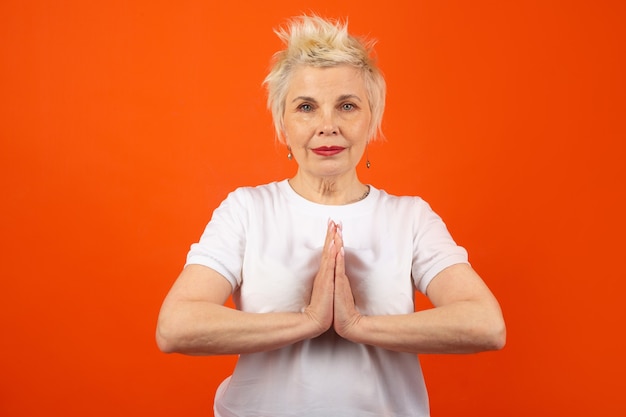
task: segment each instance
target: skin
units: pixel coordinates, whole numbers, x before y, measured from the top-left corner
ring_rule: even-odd
[[[363,316],[355,309],[353,294],[346,274],[341,226],[329,221],[319,268],[312,287],[309,303],[302,313],[247,313],[224,306],[232,291],[229,282],[215,270],[199,265],[189,265],[183,270],[165,299],[158,319],[156,339],[160,350],[195,355],[240,354],[272,350],[318,336],[332,328],[342,337],[351,341],[403,352],[422,353],[470,353],[501,348],[505,345],[506,330],[499,304],[477,273],[467,264],[453,265],[440,272],[428,285],[427,294],[434,308],[405,315]],[[286,100],[285,121],[285,138],[298,165],[298,172],[289,182],[295,191],[309,200],[325,204],[344,204],[360,199],[367,187],[358,180],[356,169],[367,144],[371,117],[364,83],[357,70],[347,65],[329,68],[300,67],[294,70]],[[342,149],[331,155],[321,155],[313,151],[323,146],[334,146]]]
[[[298,166],[297,174],[289,181],[295,191],[310,200],[324,204],[344,204],[358,199],[367,190],[367,186],[361,183],[357,176],[356,167],[362,158],[367,144],[372,119],[364,81],[359,70],[350,66],[342,65],[337,67],[319,68],[304,66],[295,69],[291,76],[285,103],[284,124],[284,138]],[[313,151],[321,146],[334,146],[344,149],[337,154],[330,156],[320,156]]]

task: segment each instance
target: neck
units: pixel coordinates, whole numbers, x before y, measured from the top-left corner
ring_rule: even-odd
[[[288,182],[294,190],[294,191],[306,199],[320,204],[333,205],[343,205],[353,203],[361,200],[367,196],[369,192],[369,186],[365,185],[359,181],[356,173],[348,177],[341,178],[331,177],[326,178],[312,177],[308,177],[299,172]]]

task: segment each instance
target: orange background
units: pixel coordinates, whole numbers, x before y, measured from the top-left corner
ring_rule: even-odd
[[[0,189],[1,193],[0,416],[208,416],[217,384],[233,369],[234,357],[186,357],[159,353],[153,335],[159,305],[183,264],[189,245],[198,238],[213,209],[233,188],[292,176],[295,166],[275,142],[262,84],[271,54],[281,46],[271,30],[292,15],[312,10],[326,16],[349,17],[352,32],[377,37],[379,61],[388,81],[388,107],[383,126],[388,141],[370,146],[371,170],[359,169],[363,180],[393,193],[421,195],[443,216],[457,241],[469,250],[472,262],[502,303],[508,326],[508,345],[503,351],[469,356],[422,356],[434,416],[624,416],[626,412],[624,397],[624,257],[626,169],[625,7],[623,1],[417,1],[309,2],[278,1],[250,3],[203,1],[36,1],[5,0],[0,3]]]

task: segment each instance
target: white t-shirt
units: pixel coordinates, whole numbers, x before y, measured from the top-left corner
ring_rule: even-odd
[[[347,274],[350,280],[357,308],[364,315],[408,314],[414,311],[414,290],[425,291],[429,283],[440,271],[453,264],[467,263],[467,252],[454,242],[442,221],[423,200],[417,197],[397,197],[372,187],[369,195],[359,202],[341,206],[330,206],[313,203],[301,197],[284,180],[260,186],[239,188],[230,194],[215,211],[199,242],[192,245],[186,264],[201,264],[216,270],[232,284],[235,307],[246,312],[299,312],[307,305],[314,276],[318,269],[329,218],[342,223]],[[234,373],[221,384],[216,394],[215,417],[379,417],[383,416],[412,417],[429,415],[427,394],[417,356],[349,342],[330,330],[322,336],[268,352],[240,355]]]

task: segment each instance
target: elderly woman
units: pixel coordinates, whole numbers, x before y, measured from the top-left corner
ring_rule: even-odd
[[[379,132],[385,99],[385,81],[371,58],[371,45],[348,34],[345,23],[307,16],[292,20],[287,28],[277,32],[287,47],[275,56],[274,66],[265,81],[277,134],[299,167],[292,178],[260,186],[237,189],[216,209],[199,242],[192,245],[184,268],[163,303],[158,322],[157,341],[161,351],[198,355],[240,354],[234,374],[223,382],[216,393],[215,415],[223,417],[248,416],[429,416],[428,399],[418,359],[418,353],[467,353],[503,348],[506,330],[497,300],[469,264],[466,251],[454,242],[441,219],[419,197],[397,197],[360,181],[356,171],[368,144]],[[413,293],[417,290],[427,295],[435,307],[415,313]],[[232,294],[236,310],[223,305]]]

